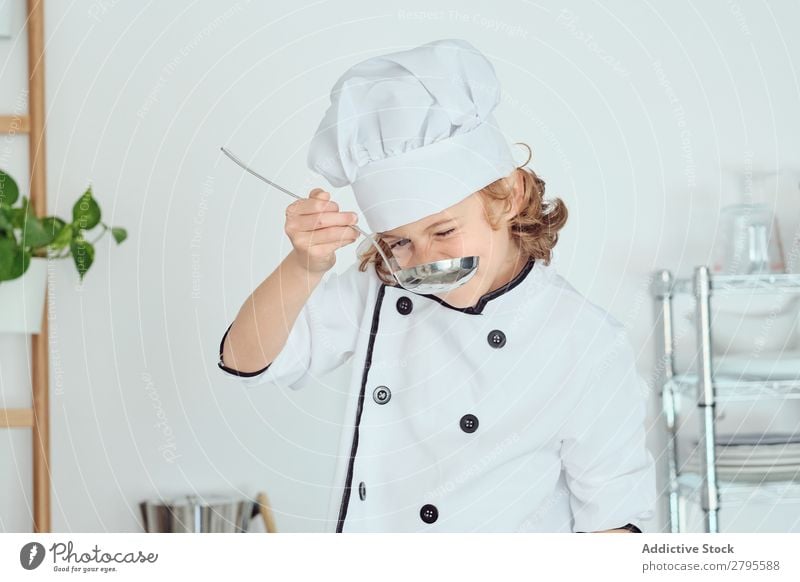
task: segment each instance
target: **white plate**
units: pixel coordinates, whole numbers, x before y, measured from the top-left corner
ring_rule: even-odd
[[[800,450],[800,433],[747,433],[725,434],[717,434],[715,440],[717,445],[721,446],[736,447],[749,445],[758,447],[763,446],[788,444],[792,445],[797,444]]]
[[[717,467],[727,467],[732,468],[745,466],[750,467],[764,467],[779,466],[790,468],[795,465],[800,467],[800,443],[790,443],[788,444],[749,445],[717,445],[715,450]],[[722,436],[723,441],[732,442],[752,442],[755,436],[765,441],[779,441],[783,439],[794,439],[796,435],[749,435],[744,434],[733,437]],[[699,467],[699,450],[696,446],[688,452],[687,463]]]
[[[796,464],[800,465],[800,458],[796,455],[777,455],[773,457],[737,457],[718,453],[716,458],[717,464],[726,464],[730,465],[739,464],[753,465],[792,464]],[[687,462],[699,462],[699,457],[696,451],[692,451],[686,458]]]
[[[718,464],[738,465],[745,464],[771,465],[777,463],[783,464],[795,462],[800,462],[800,437],[796,434],[755,434],[743,433],[735,435],[717,435],[717,445],[715,450]],[[694,446],[689,452],[690,459],[698,454],[697,441]],[[751,444],[759,441],[764,444]]]
[[[717,470],[724,470],[734,471],[739,469],[748,470],[769,470],[773,469],[778,470],[800,470],[800,462],[794,461],[793,462],[760,464],[746,463],[725,463],[717,462]],[[684,466],[686,468],[699,469],[699,462],[692,460],[688,460]]]
[[[781,295],[752,291],[748,293],[717,294],[712,299],[712,306],[721,313],[738,315],[745,317],[761,318],[769,316],[773,317],[787,313],[795,314],[800,306],[798,302],[800,296],[793,294]],[[691,312],[692,317],[695,312]]]
[[[718,474],[722,474],[727,476],[732,474],[753,475],[780,473],[786,472],[796,474],[800,480],[800,465],[796,464],[790,465],[755,466],[717,466],[717,470]],[[691,470],[700,473],[700,467],[686,467],[687,471]]]
[[[764,462],[775,461],[786,462],[790,460],[794,460],[800,463],[800,455],[795,449],[773,448],[773,451],[744,451],[740,452],[723,449],[717,452],[717,459],[744,460],[749,460],[757,462]]]
[[[775,469],[760,471],[750,471],[731,469],[717,469],[717,479],[736,482],[743,481],[750,483],[758,483],[762,481],[800,481],[800,467],[796,469]]]
[[[800,481],[800,465],[792,469],[778,468],[771,469],[751,468],[728,469],[717,467],[717,476],[718,480],[733,482],[751,482],[774,481],[787,481],[789,480]],[[694,471],[686,467],[683,472],[697,473],[696,468]]]
[[[741,460],[746,459],[757,462],[761,462],[780,461],[784,462],[791,459],[796,459],[800,462],[800,454],[795,448],[791,448],[778,446],[771,446],[769,447],[764,447],[768,450],[754,450],[751,448],[742,451],[730,450],[730,448],[724,448],[717,451],[717,458],[722,459]]]
[[[800,468],[800,459],[794,457],[767,459],[751,459],[732,458],[718,455],[716,461],[717,467],[726,467],[730,468],[743,467],[749,468],[750,467],[762,468],[766,467],[779,466],[789,469],[795,467]],[[687,465],[699,466],[700,462],[700,458],[695,454],[691,454],[686,460]]]
[[[743,379],[784,380],[800,379],[800,350],[794,349],[787,349],[782,351],[772,352],[761,352],[756,355],[744,354],[713,355],[713,366],[715,375],[728,375]]]
[[[717,466],[734,467],[748,466],[759,467],[782,466],[791,466],[795,465],[800,467],[800,458],[792,457],[792,458],[768,460],[740,459],[717,458]],[[696,463],[700,463],[692,460],[686,462]]]

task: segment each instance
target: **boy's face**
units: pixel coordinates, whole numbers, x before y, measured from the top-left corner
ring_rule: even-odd
[[[447,293],[437,293],[436,296],[456,307],[468,307],[474,305],[480,296],[504,283],[503,279],[510,271],[512,276],[516,273],[514,269],[524,261],[510,237],[506,216],[501,222],[498,230],[493,230],[485,217],[484,198],[476,192],[455,205],[417,221],[379,234],[390,248],[399,266],[405,268],[444,259],[474,256],[479,256],[479,264],[475,275],[465,284]],[[515,216],[517,204],[507,216]],[[516,187],[522,188],[521,177]]]

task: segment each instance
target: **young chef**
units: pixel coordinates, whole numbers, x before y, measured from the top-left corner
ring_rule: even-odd
[[[544,184],[532,171],[516,166],[508,145],[492,116],[501,94],[492,64],[466,40],[448,39],[365,60],[349,68],[331,89],[331,103],[311,143],[308,163],[335,187],[350,185],[370,230],[403,268],[447,258],[479,256],[478,270],[467,283],[447,293],[418,294],[399,286],[374,250],[339,274],[330,273],[337,249],[356,240],[355,213],[340,212],[328,193],[318,188],[287,208],[286,230],[295,248],[249,298],[221,339],[219,367],[251,387],[269,382],[296,389],[303,379],[317,377],[353,359],[348,403],[329,509],[329,532],[552,532],[641,531],[642,522],[655,514],[655,464],[645,445],[646,384],[636,372],[634,352],[621,323],[581,295],[550,265],[551,253],[568,213],[560,200],[544,202]]]

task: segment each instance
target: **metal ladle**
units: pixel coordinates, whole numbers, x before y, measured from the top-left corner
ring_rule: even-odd
[[[464,285],[473,277],[477,270],[479,257],[473,256],[441,260],[406,268],[399,268],[395,259],[389,259],[381,248],[373,238],[356,225],[348,225],[364,236],[376,249],[384,261],[393,277],[401,287],[411,292],[422,294],[444,293]],[[281,191],[299,200],[305,199],[262,176],[247,166],[237,157],[224,147],[220,147],[221,151],[238,165],[251,174]]]

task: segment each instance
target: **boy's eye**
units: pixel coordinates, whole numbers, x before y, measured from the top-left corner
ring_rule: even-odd
[[[410,242],[409,239],[402,239],[388,245],[390,249],[400,248],[404,246]],[[455,228],[452,228],[445,231],[436,233],[436,236],[445,237],[454,232]]]

